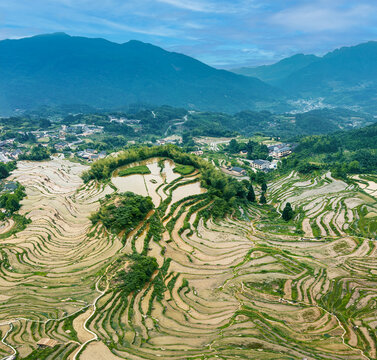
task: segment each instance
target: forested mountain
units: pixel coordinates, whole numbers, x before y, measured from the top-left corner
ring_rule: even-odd
[[[349,131],[343,131],[328,135],[313,136],[309,136],[302,138],[293,155],[289,158],[283,161],[283,165],[288,169],[297,169],[302,172],[308,172],[320,168],[331,168],[335,176],[340,177],[344,177],[348,174],[357,173],[377,173],[377,124],[373,124],[362,128]]]
[[[235,132],[248,136],[251,134],[260,133],[270,136],[275,136],[284,138],[298,136],[316,134],[326,134],[342,130],[349,130],[372,124],[376,120],[370,115],[352,111],[347,109],[337,108],[335,109],[329,109],[313,110],[308,112],[296,114],[275,114],[268,111],[245,111],[239,112],[233,115],[218,113],[196,113],[192,114],[187,118],[189,119],[184,125],[187,130],[191,131],[196,135],[203,135],[222,136],[231,134]]]
[[[122,44],[113,43],[103,39],[95,39],[80,37],[72,37],[63,33],[57,33],[16,40],[8,40],[0,41],[0,108],[3,112],[16,109],[32,109],[42,105],[80,104],[103,108],[115,108],[135,103],[143,103],[157,105],[164,104],[202,110],[233,111],[274,106],[275,100],[280,98],[282,92],[255,78],[240,76],[228,71],[215,69],[185,55],[169,52],[155,46],[137,41],[132,41]]]
[[[323,96],[335,103],[344,103],[365,104],[376,100],[377,95],[376,91],[377,87],[377,42],[370,42],[352,47],[345,47],[329,53],[319,60],[289,75],[278,84],[292,93],[306,96]]]
[[[242,71],[241,73],[254,76],[269,82],[283,89],[290,97],[311,98],[323,97],[327,103],[338,106],[347,106],[360,107],[367,111],[377,112],[377,42],[372,41],[361,45],[340,48],[320,58],[298,56],[285,59],[273,65]],[[304,66],[304,59],[309,62]]]
[[[264,65],[256,67],[245,67],[231,70],[238,74],[247,76],[256,77],[270,84],[277,84],[284,79],[289,75],[297,71],[318,60],[319,58],[313,55],[298,54],[291,57],[282,60],[274,64],[270,65]]]

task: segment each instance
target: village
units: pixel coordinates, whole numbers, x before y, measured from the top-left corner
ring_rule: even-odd
[[[247,154],[244,152],[240,152],[241,157],[238,158],[238,162],[241,164],[246,162],[252,169],[255,172],[261,171],[267,173],[276,170],[281,159],[291,154],[292,150],[291,145],[282,143],[283,144],[272,145],[268,147],[270,160],[264,159],[258,159],[250,160],[243,157]],[[247,175],[247,170],[240,166],[224,166],[220,169],[227,174],[239,177]]]
[[[292,144],[277,142],[267,145],[268,154],[262,160],[261,158],[249,159],[247,150],[242,150],[237,153],[230,154],[228,147],[232,139],[221,138],[217,139],[211,138],[195,138],[195,142],[198,146],[198,150],[191,151],[192,154],[210,159],[214,155],[216,155],[216,160],[212,159],[212,162],[224,172],[229,175],[242,178],[248,175],[247,167],[250,167],[252,171],[256,172],[260,171],[266,173],[276,170],[281,159],[290,155],[294,151],[295,144]],[[240,141],[245,141],[241,139]]]
[[[84,147],[86,143],[85,138],[95,134],[99,134],[103,132],[103,127],[94,125],[82,124],[76,124],[69,126],[63,124],[50,130],[22,131],[18,131],[15,138],[7,139],[0,141],[0,162],[7,163],[18,160],[21,154],[22,154],[33,146],[38,145],[51,149],[57,152],[68,152],[77,157],[89,161],[94,161],[102,158],[106,156],[106,152]]]

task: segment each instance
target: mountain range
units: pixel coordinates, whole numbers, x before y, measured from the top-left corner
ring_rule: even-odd
[[[0,40],[0,115],[11,113],[17,109],[30,110],[43,106],[60,106],[64,105],[89,106],[98,109],[121,109],[134,104],[157,105],[169,105],[188,109],[234,113],[245,110],[268,110],[280,112],[292,110],[302,99],[312,101],[319,99],[331,107],[346,107],[377,114],[377,42],[370,42],[350,47],[344,47],[321,56],[299,54],[282,60],[275,64],[253,68],[244,68],[228,71],[214,68],[186,55],[168,51],[153,45],[134,40],[121,44],[99,39],[71,36],[64,33],[55,33],[14,40]]]
[[[231,70],[235,73],[242,75],[258,78],[265,82],[279,86],[279,83],[283,80],[288,76],[303,68],[319,59],[317,56],[313,55],[296,54],[296,55],[283,59],[276,63],[271,65],[264,65],[256,67],[246,67],[238,68]]]
[[[2,113],[18,109],[33,109],[45,105],[51,106],[69,104],[79,104],[108,109],[119,108],[130,104],[141,103],[157,105],[166,104],[192,109],[224,111],[232,112],[244,109],[269,107],[282,97],[282,91],[267,84],[259,79],[238,75],[228,71],[216,69],[185,55],[166,51],[153,45],[133,40],[123,44],[114,43],[106,40],[72,36],[62,33],[55,33],[14,40],[0,40],[0,109]]]
[[[300,54],[284,59],[272,65],[232,70],[239,74],[256,77],[284,91],[289,98],[324,98],[326,103],[336,106],[358,107],[362,109],[373,113],[377,113],[377,42],[373,41],[349,47],[342,47],[321,57]]]

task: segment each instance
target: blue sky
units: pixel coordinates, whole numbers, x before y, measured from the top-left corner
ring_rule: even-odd
[[[377,0],[243,0],[57,0],[0,0],[0,39],[24,37],[43,33],[58,32],[91,37],[101,37],[120,43],[133,39],[149,42],[169,50],[184,53],[214,66],[227,68],[244,65],[256,65],[274,62],[282,58],[299,52],[321,54],[338,47],[377,39]]]

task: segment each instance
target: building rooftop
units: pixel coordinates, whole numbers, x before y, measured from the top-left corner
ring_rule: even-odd
[[[254,163],[258,165],[262,165],[267,164],[270,162],[266,160],[256,159],[258,160],[253,160]]]
[[[59,343],[55,340],[48,338],[41,338],[37,343],[38,346],[50,347],[52,348],[58,344]]]
[[[291,148],[289,147],[282,147],[284,148],[280,148],[279,151],[279,152],[290,151],[291,151]]]
[[[233,171],[240,172],[245,171],[243,168],[239,167],[232,167],[231,170]]]

